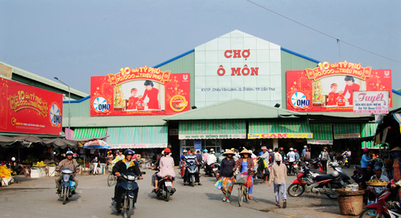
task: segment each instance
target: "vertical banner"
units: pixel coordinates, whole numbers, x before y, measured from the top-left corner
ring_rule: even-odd
[[[122,68],[119,73],[106,76],[101,76],[91,77],[91,103],[90,116],[138,115],[156,115],[173,114],[189,110],[190,88],[190,73],[185,73],[171,74],[170,71],[163,72],[158,69],[146,67],[133,69],[129,68]]]

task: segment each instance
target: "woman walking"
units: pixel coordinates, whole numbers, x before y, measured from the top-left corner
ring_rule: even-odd
[[[249,156],[251,156],[251,152],[246,149],[245,149],[238,153],[242,156],[236,162],[235,169],[239,169],[239,172],[242,173],[246,172],[248,173],[248,177],[250,177],[252,181],[252,186],[248,187],[249,188],[248,193],[248,199],[252,200],[251,194],[253,193],[253,177],[254,173],[253,168],[254,170],[254,164],[252,158]]]
[[[220,168],[220,180],[222,184],[222,189],[221,189],[224,195],[223,202],[230,202],[230,198],[233,187],[233,174],[235,170],[235,161],[232,157],[236,154],[231,150],[227,150],[222,154],[227,157],[223,159]]]
[[[274,184],[274,191],[276,203],[276,206],[280,207],[280,201],[279,192],[280,190],[283,201],[283,208],[286,208],[287,204],[286,203],[286,188],[287,170],[285,164],[282,164],[282,159],[281,155],[276,155],[275,157],[276,163],[272,166],[270,175],[269,184],[270,188],[272,180]]]

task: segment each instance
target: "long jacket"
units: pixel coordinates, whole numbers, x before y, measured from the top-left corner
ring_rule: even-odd
[[[117,172],[124,174],[129,173],[133,173],[137,176],[141,176],[142,175],[140,169],[139,171],[139,167],[138,163],[132,160],[131,159],[130,164],[127,169],[127,165],[125,163],[125,157],[124,160],[120,161],[117,162],[114,166],[112,172],[113,176]]]
[[[254,164],[252,158],[248,157],[247,159],[248,169],[248,174],[249,176],[253,176],[254,174],[253,170],[254,168]],[[238,168],[241,172],[241,165],[243,161],[243,158],[242,157],[240,158],[236,161],[235,168]]]

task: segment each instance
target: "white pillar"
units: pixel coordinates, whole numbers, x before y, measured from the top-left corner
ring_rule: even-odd
[[[273,139],[273,150],[277,148],[278,148],[278,139]]]

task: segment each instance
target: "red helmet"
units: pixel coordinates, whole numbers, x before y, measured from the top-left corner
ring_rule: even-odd
[[[164,153],[171,153],[171,152],[170,148],[165,148],[164,151]]]
[[[297,149],[294,149],[294,152],[297,152]]]

